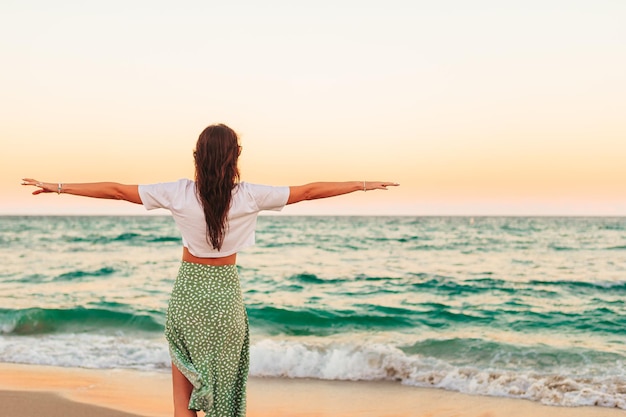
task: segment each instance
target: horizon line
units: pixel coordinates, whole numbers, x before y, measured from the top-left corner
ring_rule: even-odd
[[[383,214],[359,214],[339,213],[335,214],[327,213],[312,214],[300,213],[291,213],[287,214],[279,213],[264,213],[259,213],[259,217],[449,217],[472,218],[485,218],[489,217],[512,218],[526,217],[547,218],[626,218],[626,214]],[[20,214],[0,213],[0,217],[172,217],[171,214],[163,213],[147,214],[149,213],[114,213],[110,214],[92,213],[84,213],[80,214],[76,213],[69,214],[51,213],[47,214],[35,213]]]

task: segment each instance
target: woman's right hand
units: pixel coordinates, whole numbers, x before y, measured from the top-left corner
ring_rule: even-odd
[[[311,183],[299,186],[290,186],[290,195],[286,204],[293,204],[301,201],[332,197],[350,193],[357,191],[382,190],[386,190],[390,186],[399,186],[399,184],[394,182],[366,181],[351,181],[347,182],[321,182]]]

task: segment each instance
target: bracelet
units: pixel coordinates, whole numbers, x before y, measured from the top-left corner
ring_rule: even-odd
[[[365,192],[367,191],[366,186],[366,181],[363,181],[363,191]]]
[[[57,193],[59,195],[61,194],[62,190],[62,188],[63,184],[59,182],[58,184]]]

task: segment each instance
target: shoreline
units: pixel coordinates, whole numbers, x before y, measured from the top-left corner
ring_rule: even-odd
[[[308,417],[312,416],[371,417],[529,417],[615,417],[624,415],[624,410],[593,406],[569,407],[547,406],[529,400],[498,397],[475,396],[433,388],[417,388],[390,382],[363,382],[251,377],[248,386],[248,417]],[[56,416],[132,417],[139,416],[165,417],[173,415],[171,400],[171,384],[169,372],[154,372],[117,369],[91,369],[0,363],[0,396],[6,417],[25,417],[41,415],[41,410],[47,410],[45,415]]]

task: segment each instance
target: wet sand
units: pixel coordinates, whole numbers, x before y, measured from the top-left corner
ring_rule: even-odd
[[[595,407],[562,407],[546,406],[525,400],[466,395],[437,389],[416,388],[383,382],[354,382],[272,378],[251,378],[248,387],[248,417],[257,417],[481,417],[616,417],[625,415],[624,410]],[[165,372],[144,372],[124,370],[98,370],[10,364],[0,364],[0,402],[4,417],[69,417],[90,416],[95,417],[172,416],[170,374]]]

